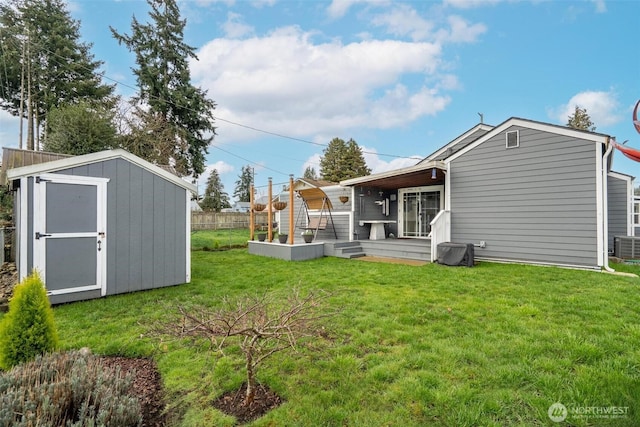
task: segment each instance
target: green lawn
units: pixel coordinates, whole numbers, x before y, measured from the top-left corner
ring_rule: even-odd
[[[145,336],[148,327],[180,303],[216,306],[223,296],[239,296],[267,290],[284,294],[293,287],[309,290],[321,289],[333,292],[328,304],[342,311],[330,320],[334,340],[318,340],[313,351],[304,349],[299,353],[278,353],[258,373],[259,380],[278,392],[287,401],[251,426],[380,426],[585,425],[640,426],[640,279],[591,272],[544,267],[482,263],[471,269],[428,265],[419,267],[330,258],[301,262],[290,262],[249,255],[244,248],[218,252],[193,251],[192,284],[65,305],[54,308],[62,344],[67,349],[89,346],[95,353],[151,356],[158,362],[173,409],[180,414],[179,426],[232,426],[235,421],[212,408],[210,403],[223,393],[238,387],[244,381],[243,360],[238,348],[229,349],[224,356],[208,353],[204,344],[199,350]],[[550,404],[561,402],[571,411],[628,407],[622,418],[612,419],[577,416],[571,412],[566,422],[557,425],[546,415]],[[640,272],[640,267],[624,266],[627,271]]]
[[[224,230],[199,230],[191,232],[191,246],[193,250],[221,250],[242,247],[246,247],[249,239],[249,229],[228,229]]]

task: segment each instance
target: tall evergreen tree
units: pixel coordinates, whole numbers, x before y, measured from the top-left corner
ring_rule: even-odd
[[[238,180],[236,181],[236,185],[233,196],[240,202],[250,202],[250,189],[253,182],[253,169],[248,165],[242,167],[241,173]]]
[[[0,52],[0,67],[3,71],[0,94],[2,108],[17,116],[25,118],[27,125],[27,149],[38,148],[41,133],[49,131],[46,126],[49,111],[64,104],[71,104],[83,101],[100,104],[110,108],[114,106],[113,86],[102,84],[98,69],[104,63],[94,60],[90,51],[91,45],[80,42],[79,22],[72,19],[63,0],[10,0],[0,4],[0,36],[3,48]]]
[[[576,105],[573,115],[569,116],[566,126],[572,128],[581,130],[585,130],[593,132],[597,129],[596,128],[585,108],[581,108]]]
[[[347,142],[339,138],[334,138],[323,152],[320,162],[320,174],[322,178],[329,181],[336,182],[346,179],[365,176],[371,173],[365,162],[362,151],[356,142],[352,138]]]
[[[213,169],[207,181],[204,197],[200,205],[203,210],[210,210],[218,212],[222,209],[231,207],[228,194],[224,190],[224,186],[221,181],[217,170]]]
[[[171,144],[172,150],[165,163],[173,163],[177,171],[184,175],[192,174],[197,177],[204,171],[208,146],[215,134],[213,111],[216,103],[207,98],[207,92],[192,85],[188,62],[189,58],[197,59],[194,48],[184,43],[182,35],[187,21],[180,18],[180,12],[175,0],[146,0],[152,9],[149,13],[151,20],[148,24],[141,23],[133,16],[130,35],[121,34],[111,27],[112,33],[116,40],[135,54],[137,67],[134,72],[137,78],[139,92],[134,101],[139,105],[147,105],[153,124],[160,122],[165,123],[162,136],[166,138],[161,144],[166,145]]]
[[[316,180],[318,179],[318,176],[316,171],[314,167],[308,165],[304,172],[303,177],[304,178],[306,178]]]

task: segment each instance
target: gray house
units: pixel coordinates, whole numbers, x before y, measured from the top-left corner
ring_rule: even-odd
[[[348,238],[385,240],[391,237],[408,240],[422,240],[429,249],[431,261],[435,259],[437,244],[444,242],[474,243],[476,258],[490,260],[598,268],[608,268],[608,256],[613,250],[614,236],[633,236],[633,177],[612,171],[613,149],[610,136],[518,118],[511,118],[497,126],[477,125],[415,165],[401,169],[342,181],[340,185],[351,188],[352,228],[354,234]]]
[[[51,302],[55,304],[185,283],[190,281],[190,201],[197,187],[176,176],[123,150],[111,150],[47,162],[7,170],[7,177],[15,192],[15,212],[17,235],[17,265],[21,279],[35,269],[39,271],[44,280]]]

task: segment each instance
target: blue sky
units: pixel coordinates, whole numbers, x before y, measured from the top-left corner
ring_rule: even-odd
[[[265,185],[268,177],[273,177],[275,194],[290,175],[301,176],[306,166],[318,167],[324,145],[335,137],[356,140],[366,153],[364,158],[375,173],[410,165],[479,123],[481,112],[486,124],[497,125],[512,116],[564,125],[576,104],[587,109],[598,130],[640,149],[640,136],[633,128],[631,118],[633,106],[640,97],[640,56],[636,47],[640,25],[640,1],[502,1],[498,0],[392,1],[339,0],[329,1],[236,1],[192,0],[178,2],[186,22],[185,41],[196,48],[199,60],[191,62],[192,82],[206,90],[215,103],[218,130],[206,162],[220,173],[226,192],[232,194],[243,164],[255,167],[257,187]],[[103,69],[124,97],[132,95],[136,83],[129,69],[134,66],[133,56],[113,40],[108,25],[129,34],[132,16],[147,21],[148,4],[141,0],[78,0],[68,3],[72,16],[80,22],[82,40],[93,43],[94,57],[105,62]],[[640,165],[615,153],[614,169],[640,178]],[[18,134],[16,122],[3,113],[0,117],[0,137],[4,142]],[[209,171],[201,178],[200,192]],[[263,186],[258,194],[267,194]]]

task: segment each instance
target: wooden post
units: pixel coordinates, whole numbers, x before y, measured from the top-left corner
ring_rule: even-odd
[[[294,244],[294,234],[295,234],[293,218],[294,214],[294,200],[293,187],[294,183],[292,174],[290,174],[289,183],[289,240],[289,244],[292,245]]]
[[[267,240],[268,242],[272,242],[273,238],[272,219],[273,212],[272,205],[272,179],[270,176],[268,179],[268,202],[267,206],[268,212],[267,211],[268,223],[268,231]]]
[[[249,223],[250,231],[250,240],[252,241],[254,240],[255,224],[254,203],[254,187],[252,183],[250,186],[250,225]]]

